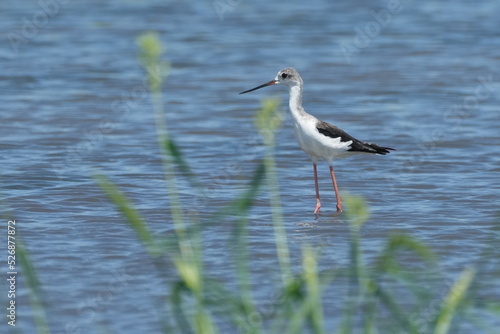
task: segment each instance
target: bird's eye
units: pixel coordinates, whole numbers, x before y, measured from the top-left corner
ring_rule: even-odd
[[[283,78],[281,79],[286,79],[288,75],[287,73],[282,73],[281,77]]]

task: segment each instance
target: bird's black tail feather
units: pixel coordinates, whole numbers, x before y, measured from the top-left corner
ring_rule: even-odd
[[[362,141],[352,138],[353,142],[351,145],[351,147],[348,151],[360,152],[367,153],[384,155],[390,153],[390,150],[395,150],[395,149],[387,147],[383,147],[373,143],[370,143]]]
[[[387,147],[383,147],[373,143],[365,143],[367,142],[363,143],[370,148],[370,153],[378,154],[383,155],[390,153],[390,150],[395,150],[395,149]]]

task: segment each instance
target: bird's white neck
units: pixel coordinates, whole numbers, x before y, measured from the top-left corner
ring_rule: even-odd
[[[302,107],[302,89],[300,85],[295,85],[290,87],[289,88],[289,107],[291,111],[292,115],[295,120],[297,120],[302,116],[307,115]]]

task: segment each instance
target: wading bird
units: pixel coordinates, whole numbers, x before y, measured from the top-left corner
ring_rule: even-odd
[[[342,203],[337,184],[333,168],[333,161],[337,159],[344,158],[357,154],[364,153],[383,155],[388,153],[394,148],[383,147],[373,143],[364,142],[353,137],[341,129],[324,121],[319,120],[305,111],[302,106],[302,99],[303,81],[298,72],[293,68],[286,68],[279,71],[275,79],[254,88],[241,92],[240,94],[247,93],[270,85],[281,84],[285,85],[289,91],[289,106],[292,116],[295,136],[300,147],[304,151],[311,157],[313,165],[315,187],[316,193],[316,204],[314,213],[318,213],[321,207],[317,173],[317,163],[320,158],[328,163],[335,193],[337,202],[336,207],[338,212],[342,211]]]

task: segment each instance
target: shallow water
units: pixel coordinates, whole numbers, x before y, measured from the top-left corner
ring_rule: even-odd
[[[169,130],[209,193],[206,197],[183,181],[178,184],[185,211],[196,211],[202,216],[225,205],[245,189],[263,151],[260,138],[254,128],[253,116],[264,96],[279,96],[285,110],[287,94],[283,87],[272,87],[242,96],[236,93],[272,79],[282,67],[293,66],[301,73],[305,83],[304,107],[307,111],[350,132],[355,137],[398,149],[387,156],[358,156],[336,162],[335,169],[341,191],[364,196],[372,214],[363,231],[365,249],[369,258],[378,252],[386,236],[401,230],[427,243],[439,256],[443,274],[436,285],[455,279],[463,267],[475,265],[491,237],[500,189],[500,168],[498,122],[500,24],[495,14],[500,10],[498,2],[402,2],[399,12],[377,25],[371,11],[387,10],[387,2],[352,1],[274,4],[262,1],[235,1],[219,16],[211,2],[117,1],[68,2],[50,9],[45,21],[39,2],[2,1],[0,8],[5,17],[0,23],[4,44],[1,53],[0,93],[2,97],[2,204],[14,219],[35,263],[49,306],[49,321],[54,333],[70,332],[79,328],[86,333],[98,333],[101,325],[115,332],[158,332],[168,291],[131,230],[89,177],[96,170],[110,176],[132,200],[155,233],[172,233],[172,229],[149,96],[142,94],[145,76],[137,61],[136,36],[145,31],[156,30],[167,47],[166,57],[172,64],[164,89]],[[295,268],[299,269],[300,247],[305,243],[324,245],[323,269],[346,263],[348,234],[344,216],[335,214],[335,200],[326,164],[318,165],[323,208],[321,216],[314,217],[314,189],[310,159],[296,147],[288,115],[284,127],[277,134],[276,158],[287,233]],[[265,305],[277,263],[268,197],[263,191],[252,210],[249,231],[254,279],[259,285],[257,298]],[[225,242],[232,232],[232,220],[212,225],[205,233],[207,270],[216,277],[223,277],[231,271]],[[19,327],[29,334],[35,330],[21,281]],[[371,37],[356,37],[358,28],[367,30]],[[482,274],[485,281],[493,280],[493,269]]]

